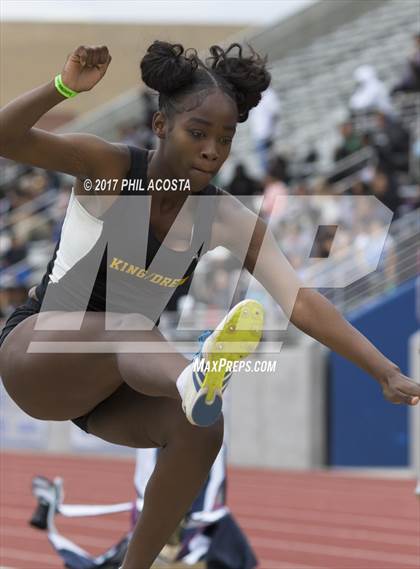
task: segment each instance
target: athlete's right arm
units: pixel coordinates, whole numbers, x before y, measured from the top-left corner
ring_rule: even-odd
[[[55,134],[32,127],[41,117],[56,105],[64,101],[65,97],[58,92],[53,80],[19,97],[0,110],[0,155],[18,162],[29,164],[49,170],[67,173],[78,178],[92,177],[105,177],[108,170],[125,159],[121,146],[112,144],[91,134]],[[72,90],[80,93],[92,89],[103,77],[111,60],[111,56],[105,46],[95,47],[81,46],[68,56],[61,75],[63,83]]]

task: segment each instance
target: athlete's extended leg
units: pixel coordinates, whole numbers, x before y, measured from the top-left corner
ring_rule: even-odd
[[[90,412],[87,430],[105,440],[138,448],[154,446],[162,448],[157,465],[147,487],[144,509],[136,527],[133,540],[128,551],[124,569],[148,569],[171,534],[176,528],[197,495],[221,446],[223,438],[223,419],[213,412],[211,422],[204,411],[206,429],[191,425],[183,413],[175,381],[189,363],[175,351],[156,329],[149,332],[133,331],[121,333],[136,316],[123,317],[117,314],[114,323],[119,330],[108,333],[104,328],[103,315],[96,313],[86,313],[83,329],[71,332],[43,331],[44,339],[34,328],[36,317],[29,317],[11,332],[0,350],[0,370],[6,387],[13,398],[24,410],[35,417],[58,420],[71,418]],[[258,303],[251,301],[240,304],[227,315],[220,327],[206,340],[209,363],[228,358],[233,360],[246,355],[255,348],[261,334],[262,316]],[[165,349],[165,353],[114,354],[110,353],[86,353],[86,349],[93,347],[88,343],[109,341],[122,344],[123,340],[140,342],[159,341]],[[224,389],[225,368],[205,372],[201,382],[187,373],[187,380],[194,385],[192,407],[197,398],[209,396],[208,407],[221,396]],[[70,342],[70,335],[81,345],[82,353],[33,353],[27,349],[31,340]],[[46,313],[42,318],[52,324],[79,318],[77,313]],[[239,343],[239,353],[229,354],[231,341]],[[247,325],[242,329],[241,322]]]
[[[212,364],[211,370],[195,373],[192,365],[168,343],[158,329],[144,330],[145,318],[140,315],[106,314],[107,324],[112,323],[112,330],[105,330],[105,313],[86,312],[82,327],[78,329],[81,312],[47,312],[38,314],[44,326],[43,330],[36,329],[38,315],[29,316],[10,332],[0,349],[0,371],[5,387],[14,401],[28,414],[40,419],[61,420],[70,419],[86,414],[124,383],[143,394],[168,397],[181,401],[176,381],[179,377],[183,407],[189,420],[196,425],[208,426],[218,419],[222,405],[222,397],[229,375],[227,364],[246,356],[257,347],[262,331],[263,309],[257,301],[247,300],[236,305],[204,343],[202,363]],[[54,346],[55,352],[35,353],[28,348],[36,343],[46,342],[48,350]],[[121,353],[133,342],[140,353]],[[157,353],[147,347],[149,341],[160,349]],[[100,352],[105,346],[109,351]]]
[[[145,494],[144,508],[138,521],[123,565],[124,569],[148,569],[180,522],[199,492],[219,451],[223,441],[223,421],[221,417],[214,425],[205,429],[191,425],[186,418],[178,402],[169,398],[142,396],[125,384],[113,395],[95,409],[90,415],[88,423],[88,431],[108,441],[138,448],[156,446],[161,447],[155,470],[148,483]]]
[[[28,317],[9,333],[0,349],[0,373],[5,387],[14,401],[28,414],[39,419],[62,420],[71,419],[87,413],[99,403],[108,397],[125,382],[137,391],[150,395],[171,397],[179,401],[176,379],[189,362],[170,345],[156,327],[150,331],[127,330],[127,325],[132,327],[133,320],[141,316],[114,314],[116,330],[104,330],[104,313],[86,312],[81,330],[64,331],[66,325],[79,318],[79,313],[45,312],[39,316],[55,330],[34,330],[38,315]],[[94,342],[112,342],[121,344],[125,341],[162,343],[165,353],[112,353],[112,346],[110,353],[89,353],[85,350]],[[58,342],[70,348],[72,342],[78,342],[82,350],[78,353],[35,353],[27,351],[30,342]]]
[[[0,350],[0,371],[5,386],[16,402],[29,414],[44,419],[62,420],[76,417],[94,409],[90,416],[88,431],[106,440],[133,447],[162,447],[157,466],[148,486],[144,512],[139,522],[127,561],[127,568],[147,569],[191,505],[205,479],[222,443],[222,419],[206,430],[189,424],[183,412],[175,384],[176,378],[188,362],[179,354],[169,349],[166,354],[130,354],[96,353],[29,353],[27,349],[30,341],[76,341],[83,342],[111,340],[123,341],[120,333],[104,333],[98,313],[87,313],[81,330],[67,332],[33,331],[36,316],[27,318],[10,333]],[[125,382],[122,373],[127,373],[127,380],[141,389],[143,379],[147,388],[154,379],[164,395],[173,395],[173,397],[150,397],[133,390]],[[124,338],[130,341],[166,339],[155,329],[153,333],[127,332]],[[73,318],[72,313],[61,315],[50,313],[47,318]]]

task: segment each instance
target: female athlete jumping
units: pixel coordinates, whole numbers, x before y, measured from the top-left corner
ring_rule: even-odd
[[[6,389],[20,408],[33,417],[48,420],[74,420],[81,428],[107,441],[137,448],[158,447],[162,449],[146,492],[144,506],[124,562],[124,569],[148,569],[199,491],[222,444],[223,426],[221,411],[222,394],[230,376],[226,365],[199,372],[169,344],[156,327],[145,329],[145,322],[158,321],[159,311],[173,289],[190,279],[200,256],[221,244],[239,257],[283,309],[297,327],[358,365],[378,381],[386,398],[395,403],[417,404],[420,388],[339,315],[333,306],[317,292],[303,288],[263,221],[234,198],[209,183],[228,157],[237,122],[244,122],[271,81],[264,62],[255,52],[246,57],[237,43],[225,50],[214,45],[206,63],[179,45],[156,41],[151,45],[141,63],[143,81],[159,93],[159,110],[153,118],[153,129],[160,142],[155,153],[108,142],[88,134],[55,135],[32,127],[41,116],[67,98],[92,89],[103,77],[111,61],[107,48],[80,46],[68,58],[59,77],[19,97],[1,110],[1,156],[76,177],[59,242],[42,281],[25,304],[12,313],[0,336],[0,372]],[[199,358],[211,364],[247,356],[257,345],[262,331],[262,307],[254,301],[245,301],[234,308],[206,340]],[[134,194],[125,181],[142,180],[144,186],[165,179],[187,182],[191,191],[151,192]],[[79,351],[60,348],[54,353],[38,353],[27,349],[31,341],[78,343]],[[156,343],[162,347],[161,353],[128,353],[118,347],[126,342]],[[113,190],[103,199],[86,195],[86,184],[105,180]],[[99,346],[112,341],[116,349],[103,352]],[[43,329],[35,329],[39,317]]]

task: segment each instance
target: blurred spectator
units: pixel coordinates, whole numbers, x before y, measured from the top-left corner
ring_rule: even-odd
[[[336,149],[334,153],[334,162],[340,162],[363,148],[363,139],[359,134],[355,132],[352,122],[348,120],[340,124],[339,128],[342,138],[341,144]],[[339,165],[329,178],[329,183],[333,184],[355,173],[361,168],[359,162],[354,164],[346,165]]]
[[[251,196],[259,194],[262,192],[262,188],[261,184],[254,179],[249,176],[243,164],[240,163],[236,165],[233,178],[227,187],[227,191],[235,196]]]
[[[319,155],[318,150],[314,147],[312,147],[308,152],[305,157],[303,161],[306,163],[311,164],[317,162],[319,159]]]
[[[289,164],[288,160],[286,156],[281,154],[277,154],[271,158],[268,163],[268,174],[273,177],[287,184],[288,184],[290,180],[289,171]]]
[[[312,146],[307,152],[304,156],[299,166],[299,172],[302,177],[306,177],[317,174],[318,163],[319,161],[319,153],[316,147]]]
[[[280,221],[276,228],[274,225],[272,229],[281,244],[285,232],[289,223],[298,223],[302,232],[308,232],[308,230],[318,223],[319,215],[318,209],[313,206],[311,193],[306,182],[300,181],[291,189],[290,193],[292,197],[287,200],[287,207],[281,216]]]
[[[410,159],[412,166],[411,170],[414,178],[417,183],[420,183],[420,135],[415,141],[412,146]]]
[[[58,193],[56,199],[52,205],[50,210],[52,225],[52,238],[53,242],[57,242],[60,236],[61,230],[69,200],[71,192],[72,187],[68,184],[63,184]]]
[[[6,252],[2,254],[3,259],[1,265],[2,268],[5,268],[21,261],[25,259],[27,254],[27,245],[23,240],[13,233],[10,236],[10,241],[9,246]]]
[[[19,240],[25,242],[36,240],[51,240],[53,228],[49,214],[41,212],[34,213],[20,210],[16,210],[11,212],[9,219]]]
[[[19,186],[21,193],[27,197],[27,201],[31,200],[41,195],[46,192],[49,188],[49,179],[47,173],[39,170],[34,170],[33,172],[22,177],[19,182]]]
[[[394,220],[398,214],[398,209],[401,203],[401,201],[398,195],[398,189],[394,179],[385,172],[377,168],[371,182],[372,193],[395,214]]]
[[[374,144],[377,151],[380,165],[382,169],[392,172],[396,170],[405,172],[409,171],[410,137],[409,133],[396,116],[392,117],[381,112],[375,114],[376,129],[374,136]]]
[[[358,180],[354,181],[350,188],[347,189],[344,193],[347,195],[359,196],[363,196],[370,195],[370,193],[368,185],[361,180]]]
[[[0,328],[4,325],[7,318],[16,308],[24,303],[27,299],[27,295],[28,291],[26,287],[17,285],[13,286],[0,287]]]
[[[291,221],[284,224],[282,228],[281,249],[295,269],[301,268],[306,260],[312,246],[310,234],[298,221]]]
[[[306,180],[300,180],[296,181],[296,183],[293,189],[292,194],[298,196],[306,196],[310,195],[310,191]]]
[[[334,161],[337,162],[345,158],[358,151],[362,148],[362,140],[360,136],[354,130],[352,122],[349,120],[342,123],[339,128],[342,137],[342,141],[339,147],[335,150],[334,155]]]
[[[388,234],[384,244],[383,239],[383,226],[380,220],[373,218],[365,221],[358,232],[355,239],[354,244],[357,254],[359,262],[364,266],[371,267],[376,265],[376,259],[380,259],[375,271],[368,276],[370,283],[374,288],[376,292],[386,284],[387,288],[392,288],[396,280],[396,260],[394,239]]]
[[[278,128],[280,116],[280,101],[273,88],[269,87],[262,94],[261,100],[257,106],[250,111],[249,118],[249,126],[254,146],[259,158],[263,175],[267,174],[270,153],[273,143],[278,132]]]
[[[420,184],[415,184],[407,183],[399,186],[398,190],[398,194],[402,202],[398,210],[399,216],[405,215],[415,210],[420,207]]]
[[[420,32],[414,36],[414,50],[407,62],[405,72],[402,78],[391,90],[391,96],[398,92],[403,92],[407,93],[412,92],[420,92]]]
[[[377,76],[374,68],[369,65],[362,65],[355,70],[354,74],[354,78],[357,84],[356,89],[350,99],[349,106],[352,111],[358,113],[368,113],[374,111],[380,111],[386,114],[392,114],[393,110],[392,103],[385,85]]]
[[[332,190],[329,181],[324,178],[318,178],[313,185],[312,208],[318,212],[317,220],[319,225],[333,225],[348,217],[351,212],[347,209],[343,210],[346,206]]]
[[[287,206],[288,190],[287,186],[280,180],[272,176],[267,176],[265,180],[263,195],[263,199],[261,207],[261,215],[270,223],[275,225],[281,218],[285,211]]]

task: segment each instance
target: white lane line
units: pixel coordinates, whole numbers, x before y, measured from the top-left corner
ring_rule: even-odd
[[[83,544],[83,547],[95,547],[108,548],[112,546],[114,540],[111,538],[105,539],[92,537],[85,534],[77,534],[66,531],[68,539],[78,544]],[[36,540],[38,543],[41,536],[43,535],[47,540],[47,532],[35,534],[29,535],[27,531],[17,527],[13,528],[9,527],[7,528],[2,528],[2,536],[21,538],[27,540]],[[129,529],[128,524],[126,529],[128,534]]]
[[[296,563],[285,561],[278,561],[267,559],[263,559],[259,558],[259,566],[258,564],[259,569],[326,569],[321,566],[309,565],[300,563]]]
[[[49,563],[54,564],[55,568],[57,565],[57,556],[53,555],[45,554],[40,554],[32,551],[28,552],[23,551],[19,549],[9,548],[2,548],[2,557],[5,557],[22,561],[27,561],[43,563]]]
[[[333,556],[351,559],[361,559],[382,562],[395,563],[395,566],[408,565],[412,565],[413,569],[418,567],[418,556],[414,555],[393,553],[355,548],[348,547],[332,546],[325,544],[316,544],[257,537],[254,537],[250,540],[255,547],[262,547],[290,552],[317,554],[325,556]]]
[[[339,528],[331,526],[319,527],[318,525],[296,524],[292,522],[283,522],[272,520],[265,520],[255,516],[254,517],[241,520],[241,526],[245,529],[250,531],[255,530],[265,530],[271,532],[301,534],[305,536],[309,535],[313,536],[333,538],[347,540],[356,540],[368,542],[377,542],[386,544],[403,545],[418,547],[418,535],[391,534],[390,532],[379,532],[363,529],[363,530],[348,528]]]
[[[369,527],[369,529],[384,529],[399,530],[407,532],[417,531],[416,527],[417,519],[410,520],[399,518],[384,518],[374,515],[366,515],[354,513],[335,512],[319,509],[312,508],[309,511],[307,505],[300,508],[259,506],[258,508],[250,507],[243,504],[239,504],[232,508],[233,512],[238,516],[245,518],[253,517],[257,511],[259,517],[268,519],[279,520],[286,520],[290,519],[295,521],[312,522],[319,522],[329,524],[335,523],[364,525]]]

